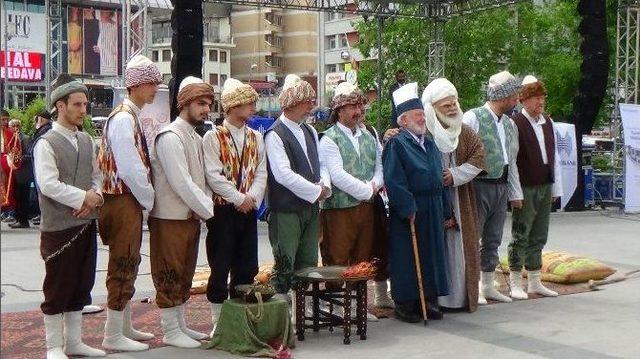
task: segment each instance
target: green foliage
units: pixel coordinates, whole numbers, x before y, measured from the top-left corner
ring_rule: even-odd
[[[577,30],[580,19],[576,1],[558,1],[536,5],[526,3],[515,6],[503,7],[474,14],[456,17],[446,23],[444,32],[445,50],[445,76],[457,87],[462,108],[466,110],[481,105],[485,100],[484,89],[491,75],[506,69],[521,78],[531,73],[545,83],[548,93],[547,112],[560,122],[568,120],[573,108],[573,101],[580,77],[581,56],[579,50],[581,39]],[[383,47],[383,108],[390,107],[389,88],[395,82],[394,74],[397,69],[405,69],[408,81],[417,81],[422,88],[427,84],[428,50],[432,23],[413,19],[386,20],[382,41]],[[358,47],[364,55],[375,55],[377,51],[378,25],[376,21],[361,21],[356,25],[360,35]],[[361,63],[358,78],[362,89],[375,89],[377,78],[377,60]],[[374,109],[367,117],[368,121],[375,124],[377,113]],[[385,112],[384,118],[388,120],[389,112]],[[609,24],[616,19],[609,16]],[[371,108],[377,108],[377,100]],[[601,111],[602,116],[606,116],[606,111]]]
[[[607,173],[612,171],[613,170],[613,166],[611,162],[611,157],[610,155],[602,154],[592,155],[592,166],[596,172],[602,172]]]
[[[15,118],[21,120],[21,131],[28,136],[32,136],[35,131],[35,122],[34,120],[35,116],[44,110],[46,106],[44,99],[39,97],[31,101],[24,110],[22,110],[15,108],[11,108],[7,110],[9,112],[11,119]],[[93,137],[96,137],[95,126],[91,120],[91,116],[87,115],[83,121],[83,130]]]
[[[43,110],[44,110],[46,105],[43,98],[38,97],[29,103],[26,108],[22,111],[15,108],[7,109],[10,114],[11,118],[15,118],[21,120],[21,132],[31,137],[35,131],[35,124],[34,117]]]

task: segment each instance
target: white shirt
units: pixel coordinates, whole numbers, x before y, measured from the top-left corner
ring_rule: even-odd
[[[285,151],[283,141],[274,131],[270,131],[265,137],[265,145],[267,157],[269,161],[271,170],[276,181],[283,186],[287,188],[298,197],[310,203],[316,202],[320,195],[323,186],[330,188],[331,186],[330,176],[325,168],[321,165],[320,172],[320,183],[314,183],[307,181],[304,177],[292,171],[290,161]],[[308,161],[309,161],[304,133],[300,124],[288,119],[282,114],[280,118],[282,122],[294,135],[304,151]],[[318,136],[316,131],[311,127],[316,143],[318,143]]]
[[[223,173],[223,165],[220,159],[220,145],[216,135],[216,128],[205,134],[203,140],[203,148],[205,164],[205,172],[207,183],[212,190],[226,201],[238,206],[242,204],[246,195],[237,190],[235,181],[229,181]],[[256,202],[256,206],[260,206],[265,193],[267,178],[267,173],[264,141],[260,133],[254,131],[256,135],[258,156],[258,165],[255,172],[253,183],[247,192]],[[241,156],[244,147],[245,131],[252,131],[245,126],[239,128],[234,126],[225,120],[222,125],[229,130],[235,144],[237,146],[238,156]]]
[[[508,187],[508,195],[509,201],[521,200],[525,199],[523,193],[519,178],[519,174],[517,164],[517,151],[519,147],[518,143],[513,144],[514,148],[514,152],[510,158],[506,144],[506,134],[503,126],[502,121],[510,121],[513,128],[517,134],[517,128],[510,118],[508,116],[504,115],[500,118],[491,110],[488,103],[485,103],[484,107],[488,109],[495,121],[503,151],[504,164],[509,166],[508,169],[508,177],[507,181]],[[479,131],[479,122],[474,112],[472,111],[467,111],[463,116],[463,122],[472,128],[477,134]]]
[[[172,132],[166,132],[156,140],[155,150],[159,161],[164,171],[170,185],[178,196],[183,200],[188,207],[198,215],[201,219],[206,220],[213,217],[213,201],[210,195],[206,193],[193,181],[188,168],[184,147],[178,135]],[[188,133],[192,140],[188,145],[197,146],[197,134],[191,125],[179,117],[176,117],[175,123]],[[198,149],[194,149],[195,153],[201,153]],[[204,161],[200,158],[200,164]]]
[[[542,158],[544,164],[548,164],[548,157],[545,144],[543,125],[546,124],[546,120],[543,115],[539,115],[537,121],[523,108],[521,113],[527,118],[533,129],[537,139]],[[557,151],[557,145],[555,149],[554,178],[554,182],[552,188],[552,197],[558,197],[562,196],[562,176],[561,165],[559,161],[559,155]],[[554,138],[556,133],[554,126],[553,128]],[[556,142],[557,144],[557,138],[555,138]],[[553,126],[553,120],[551,125]]]
[[[36,180],[40,192],[45,196],[52,199],[57,202],[77,210],[81,209],[87,191],[59,181],[59,171],[56,165],[55,154],[50,144],[45,140],[39,140],[34,149],[34,167]],[[99,195],[101,192],[102,178],[102,174],[97,164],[96,157],[96,147],[92,140],[93,145],[92,162],[93,167],[92,174],[92,187]],[[78,149],[77,131],[73,131],[66,128],[56,122],[53,122],[51,131],[55,131],[59,133],[73,145],[76,150]]]
[[[502,121],[507,116],[503,114],[501,118],[500,118],[492,111],[488,103],[485,103],[484,107],[488,110],[491,115],[496,123],[497,130],[500,141],[502,146],[504,162],[505,166],[509,164],[507,150],[506,141],[506,137]],[[463,122],[469,126],[477,133],[479,132],[479,122],[476,115],[473,111],[467,111],[463,116]]]
[[[338,145],[332,139],[325,135],[320,141],[319,152],[321,166],[327,169],[332,184],[356,199],[360,201],[368,200],[373,196],[374,190],[372,186],[375,186],[376,191],[383,186],[382,155],[382,147],[377,139],[374,139],[376,146],[376,155],[374,175],[369,181],[363,181],[355,177],[344,170],[344,166]],[[340,130],[344,132],[351,142],[359,157],[360,156],[358,140],[360,136],[368,135],[368,131],[357,126],[355,134],[349,128],[338,122],[337,125]]]
[[[147,210],[151,210],[154,203],[154,190],[148,178],[146,169],[138,153],[135,143],[133,118],[127,111],[122,111],[115,115],[109,122],[106,136],[111,148],[117,168],[116,176],[124,182],[141,205]],[[123,103],[127,106],[131,108],[137,117],[141,111],[131,100],[125,99]],[[142,124],[138,121],[138,125],[142,131]]]

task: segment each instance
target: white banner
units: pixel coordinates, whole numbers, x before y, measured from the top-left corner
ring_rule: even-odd
[[[46,17],[44,13],[39,13],[11,10],[7,10],[7,46],[10,51],[21,52],[32,52],[46,54],[46,43],[45,39],[46,31]],[[4,51],[4,35],[0,40],[1,49]],[[5,18],[3,16],[1,21],[4,22]],[[2,29],[4,31],[4,24],[3,22]]]
[[[170,123],[169,90],[165,87],[159,89],[152,104],[145,105],[140,113],[139,118],[142,124],[142,128],[146,138],[149,150],[151,152],[157,134],[162,128]],[[113,106],[114,108],[121,103],[126,97],[127,93],[126,88],[114,88],[114,101]]]
[[[625,164],[624,190],[625,212],[630,213],[640,213],[640,105],[636,104],[620,104],[620,111],[624,134]]]
[[[561,197],[561,208],[564,208],[573,195],[577,187],[578,162],[577,159],[577,149],[575,125],[567,123],[558,122],[554,122],[554,127],[556,135],[556,141],[557,155],[559,156],[558,161],[561,167],[563,197]]]

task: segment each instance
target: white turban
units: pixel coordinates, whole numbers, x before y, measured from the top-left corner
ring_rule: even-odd
[[[439,78],[432,81],[425,89],[422,96],[422,101],[425,112],[426,120],[426,127],[432,135],[439,150],[444,153],[449,153],[455,151],[457,147],[462,125],[461,121],[445,121],[449,128],[444,128],[441,122],[445,119],[439,119],[435,109],[433,105],[437,102],[451,96],[455,97],[459,114],[462,114],[458,100],[458,93],[455,87],[451,82],[444,78]]]

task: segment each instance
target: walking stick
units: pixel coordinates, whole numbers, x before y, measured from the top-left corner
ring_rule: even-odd
[[[424,290],[423,286],[421,266],[420,261],[417,242],[417,237],[415,229],[415,219],[410,219],[410,228],[414,255],[418,284],[421,307],[424,325],[427,326],[427,306],[424,294]]]

